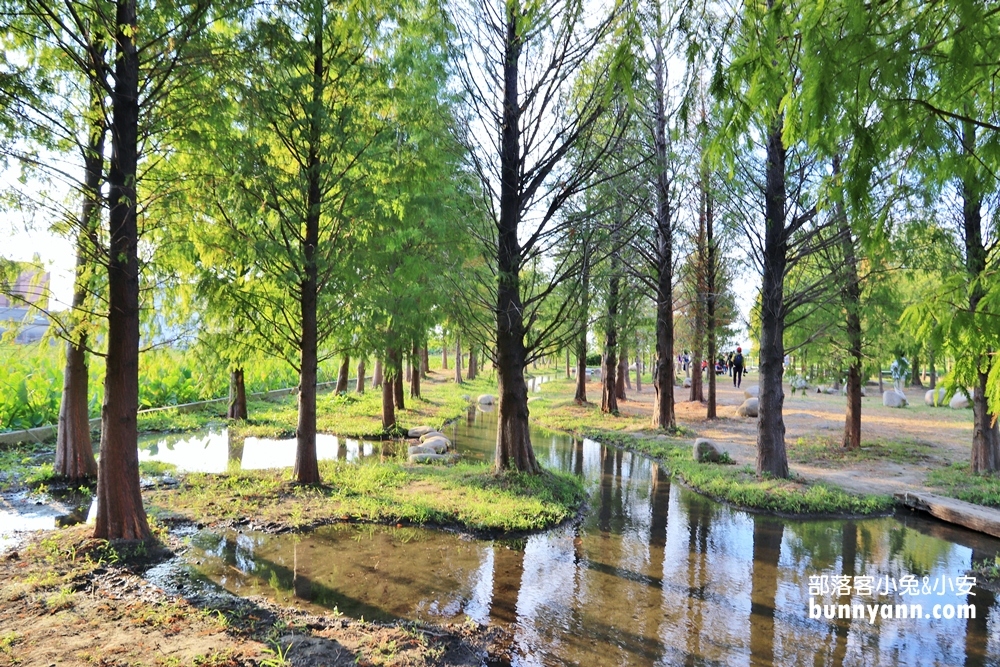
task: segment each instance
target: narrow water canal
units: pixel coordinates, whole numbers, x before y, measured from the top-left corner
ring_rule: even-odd
[[[579,475],[585,482],[590,506],[583,523],[512,542],[475,541],[431,529],[338,525],[301,536],[203,532],[195,537],[192,558],[199,572],[231,591],[319,610],[337,608],[348,615],[370,619],[408,618],[437,622],[471,619],[508,625],[514,634],[517,665],[919,665],[1000,665],[1000,608],[994,594],[974,586],[966,593],[961,578],[974,560],[991,559],[1000,551],[1000,541],[909,514],[880,519],[791,521],[731,509],[680,487],[648,460],[585,440],[538,432],[532,438],[542,464]],[[454,442],[466,458],[491,459],[495,440],[496,415],[473,410],[451,429]],[[810,614],[810,605],[864,605],[865,618],[826,620],[818,606]],[[927,618],[882,618],[885,607],[905,604],[910,615],[919,609]],[[950,611],[972,604],[976,618],[944,618]],[[822,590],[846,575],[852,590]]]

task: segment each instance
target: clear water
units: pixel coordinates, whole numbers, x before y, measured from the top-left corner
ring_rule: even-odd
[[[512,542],[470,540],[431,529],[337,525],[303,536],[203,532],[195,536],[193,554],[198,572],[234,592],[267,596],[284,603],[319,610],[332,608],[365,619],[409,618],[438,622],[466,619],[505,624],[513,632],[515,665],[1000,665],[1000,612],[995,595],[976,586],[965,596],[946,589],[976,561],[996,556],[1000,541],[906,513],[881,519],[805,521],[785,520],[731,509],[684,489],[645,458],[565,436],[537,432],[532,440],[542,464],[579,475],[586,485],[590,507],[581,526],[560,528]],[[810,576],[868,576],[884,581],[910,575],[928,578],[928,591],[912,596],[819,595],[816,604],[919,604],[929,616],[935,604],[974,604],[975,619],[810,619]],[[495,414],[474,409],[449,432],[465,458],[490,459],[495,441]],[[932,591],[939,582],[945,586],[944,596]]]

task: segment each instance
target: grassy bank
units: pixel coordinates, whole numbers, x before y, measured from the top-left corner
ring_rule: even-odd
[[[411,465],[394,462],[364,462],[322,461],[319,468],[325,484],[321,487],[304,487],[290,483],[288,470],[241,471],[223,475],[187,474],[177,488],[146,492],[146,501],[153,514],[211,524],[244,523],[249,518],[260,527],[306,529],[341,520],[387,523],[430,524],[453,527],[475,533],[534,531],[553,526],[573,517],[584,497],[580,481],[569,475],[545,473],[539,477],[514,473],[495,475],[488,466],[467,464],[446,467]]]
[[[751,467],[700,463],[693,460],[692,447],[695,431],[682,426],[676,431],[668,433],[650,428],[650,417],[645,414],[623,414],[616,416],[602,413],[596,404],[577,405],[573,399],[575,384],[571,381],[560,379],[543,385],[539,398],[531,402],[531,417],[534,422],[547,428],[565,431],[649,456],[657,460],[690,487],[715,499],[743,508],[789,514],[812,515],[867,515],[887,512],[893,506],[891,495],[856,495],[829,484],[798,479],[784,480],[758,478]],[[817,459],[823,454],[815,448],[808,450],[810,458]],[[591,382],[587,391],[596,395],[600,386]],[[896,448],[881,447],[896,454]]]
[[[933,470],[928,473],[927,482],[932,491],[964,501],[992,507],[1000,507],[1000,476],[988,474],[972,474],[970,463],[966,462],[948,464],[944,467]]]

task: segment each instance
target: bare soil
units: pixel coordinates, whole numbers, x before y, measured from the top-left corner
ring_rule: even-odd
[[[908,406],[904,408],[884,408],[877,384],[866,388],[868,396],[862,399],[862,450],[873,449],[872,455],[840,459],[833,463],[815,457],[818,444],[834,451],[842,442],[847,399],[839,394],[833,395],[810,392],[792,394],[786,385],[783,414],[786,431],[786,443],[792,472],[809,479],[821,479],[855,492],[885,494],[926,489],[925,480],[929,468],[971,459],[972,411],[924,405],[925,389],[909,388],[905,390]],[[738,464],[754,464],[756,460],[757,419],[736,416],[736,411],[745,399],[743,390],[758,383],[756,372],[743,379],[741,389],[734,388],[730,376],[717,376],[717,420],[707,420],[705,403],[687,401],[690,389],[675,386],[677,419],[680,424],[720,444]],[[627,392],[628,400],[618,402],[621,412],[652,417],[653,389],[644,385],[643,392]],[[897,444],[893,456],[873,452],[884,443]]]

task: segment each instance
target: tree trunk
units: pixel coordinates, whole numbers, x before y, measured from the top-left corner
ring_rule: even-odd
[[[99,469],[93,453],[89,417],[89,374],[86,355],[88,339],[86,328],[71,332],[71,340],[67,342],[63,390],[58,420],[57,441],[54,472],[58,476],[74,482],[96,477]],[[87,149],[84,156],[83,198],[79,228],[77,232],[76,262],[72,308],[73,317],[81,316],[91,281],[89,266],[97,261],[97,231],[100,224],[100,206],[99,201],[101,181],[104,171],[104,150],[106,131],[103,113],[95,113]],[[96,84],[92,84],[91,108],[98,112],[102,96]],[[101,63],[94,63],[93,74],[104,70],[104,48],[99,51]]]
[[[963,200],[963,221],[967,277],[972,286],[969,292],[969,313],[977,320],[978,305],[987,294],[983,282],[986,278],[988,251],[983,239],[982,226],[982,187],[977,178],[968,175],[962,180],[961,189]],[[978,360],[977,381],[973,389],[973,416],[972,469],[973,473],[994,472],[1000,470],[1000,435],[996,415],[990,414],[986,392],[991,366],[995,363],[992,349],[980,349]],[[977,160],[975,153],[976,135],[971,122],[965,122],[963,129],[963,143],[970,160]]]
[[[397,410],[405,410],[404,393],[403,360],[401,351],[396,351],[395,367],[393,370],[393,394],[395,406]]]
[[[383,431],[390,433],[396,430],[395,401],[394,403],[396,365],[398,353],[395,349],[390,348],[386,350],[385,363],[385,373],[380,383],[382,391],[382,417]],[[380,362],[376,360],[376,372],[380,371]]]
[[[462,356],[460,334],[456,333],[455,352],[455,382],[459,384],[463,383],[462,370]]]
[[[616,392],[618,400],[627,400],[626,389],[631,389],[631,384],[628,372],[627,353],[624,347],[622,347],[621,354],[618,364],[618,369],[616,381]]]
[[[383,363],[380,358],[376,357],[373,372],[373,379],[372,384],[373,388],[380,388],[383,384]]]
[[[537,474],[541,472],[531,445],[528,417],[527,388],[524,378],[524,369],[526,365],[525,332],[519,279],[523,259],[518,239],[521,202],[519,188],[522,159],[520,147],[520,107],[518,97],[518,65],[522,47],[517,23],[520,16],[515,3],[507,3],[505,45],[503,57],[504,82],[500,150],[500,212],[497,233],[497,348],[495,360],[499,393],[497,442],[495,462],[496,471],[511,469]]]
[[[339,394],[347,391],[349,380],[350,358],[348,354],[343,354],[342,361],[338,373],[338,379],[335,389],[335,393]]]
[[[415,399],[420,398],[421,388],[420,386],[421,374],[418,369],[421,364],[420,349],[416,343],[413,343],[411,351],[411,358],[413,362],[413,371],[410,376],[410,397]]]
[[[844,275],[841,293],[842,304],[845,312],[846,336],[850,363],[847,381],[847,403],[843,447],[848,450],[859,449],[861,445],[861,413],[862,409],[861,382],[863,362],[861,313],[861,289],[855,245],[839,191],[835,204],[835,212],[838,222],[838,232],[841,236]],[[836,156],[833,160],[833,174],[838,178],[840,173],[840,159]]]
[[[935,363],[935,355],[932,348],[929,352],[929,389],[936,389],[937,377]]]
[[[109,193],[108,320],[106,370],[98,483],[95,537],[99,539],[145,540],[151,536],[140,490],[137,439],[139,332],[139,281],[136,177],[137,173],[139,108],[138,101],[139,57],[136,47],[137,21],[136,0],[116,0],[115,66],[114,87],[111,97],[113,118],[112,155],[108,177]]]
[[[923,384],[921,376],[921,371],[919,354],[913,354],[911,385],[912,387],[923,388]]]
[[[365,390],[366,359],[363,356],[358,363],[356,385],[355,389],[356,393],[363,394]]]
[[[711,185],[707,171],[703,171],[702,185],[705,201],[705,240],[706,252],[705,285],[706,290],[705,301],[705,334],[709,364],[708,392],[706,414],[707,419],[717,419],[717,406],[715,362],[718,355],[716,335],[716,286],[718,270],[717,263],[717,250],[714,239],[714,202],[711,190]]]
[[[590,263],[589,246],[585,243],[583,249],[583,257],[581,265],[581,305],[578,317],[579,334],[576,343],[576,353],[577,369],[576,388],[574,400],[579,406],[587,403],[586,383],[587,379],[586,369],[588,316],[589,312],[589,293]]]
[[[656,166],[656,254],[654,272],[656,283],[656,345],[657,361],[654,367],[654,395],[653,426],[662,429],[676,429],[676,418],[674,404],[674,350],[673,294],[672,215],[669,195],[668,154],[666,123],[667,110],[663,91],[666,87],[666,61],[662,39],[657,37],[655,44],[654,76],[656,88],[654,135]]]
[[[469,352],[469,359],[466,377],[469,380],[475,380],[478,374],[478,367],[477,350],[475,345],[470,345]]]
[[[316,447],[318,348],[318,308],[319,286],[316,252],[319,241],[320,212],[322,201],[320,180],[321,176],[320,133],[324,69],[324,30],[320,23],[313,36],[311,102],[314,109],[309,118],[309,142],[305,178],[307,186],[307,202],[304,234],[301,245],[303,258],[302,277],[299,289],[302,319],[300,379],[298,406],[297,449],[293,475],[300,484],[320,484]],[[343,388],[337,391],[346,390],[346,379]]]
[[[421,356],[421,374],[424,380],[428,377],[429,369],[429,354],[428,345],[426,341],[425,341],[422,347]]]
[[[753,555],[751,585],[750,644],[750,665],[774,665],[775,615],[779,576],[779,566],[784,524],[763,516],[753,515]]]
[[[240,368],[231,369],[227,419],[248,420],[247,402],[244,375],[244,370]]]
[[[602,412],[617,415],[619,411],[617,401],[618,394],[616,381],[618,364],[617,351],[617,328],[618,312],[619,280],[616,257],[612,254],[611,263],[611,275],[607,303],[607,317],[605,331],[605,351],[602,372],[602,401],[601,408]]]
[[[643,369],[642,355],[637,353],[635,362],[636,366],[636,385],[635,389],[637,393],[641,393],[642,389],[642,367]]]
[[[410,383],[412,376],[413,372],[413,368],[412,357],[407,356],[405,363],[404,379],[406,383]]]
[[[756,468],[758,475],[768,474],[778,478],[787,478],[789,474],[785,443],[785,427],[782,414],[784,397],[782,385],[784,351],[783,342],[784,321],[783,282],[787,258],[787,242],[785,226],[785,149],[781,138],[782,124],[779,117],[775,122],[768,136],[765,193],[765,229],[761,302],[761,319],[759,385],[759,407]]]
[[[447,340],[446,337],[442,336],[442,370],[448,370]]]

